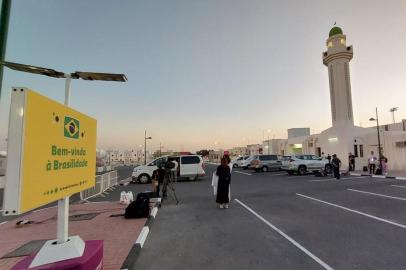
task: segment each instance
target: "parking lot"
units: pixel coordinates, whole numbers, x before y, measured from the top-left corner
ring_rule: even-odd
[[[290,176],[283,172],[258,173],[251,171],[237,169],[233,171],[231,191],[232,201],[230,209],[217,209],[210,185],[214,166],[207,166],[206,171],[208,176],[201,181],[176,183],[176,190],[181,202],[178,206],[169,201],[163,205],[137,262],[136,269],[157,269],[164,266],[169,269],[403,269],[406,264],[404,253],[406,246],[406,215],[403,210],[406,203],[406,181],[353,176],[344,177],[340,180],[336,180],[331,177],[317,177],[313,175],[297,176]],[[139,188],[146,185],[135,185]]]

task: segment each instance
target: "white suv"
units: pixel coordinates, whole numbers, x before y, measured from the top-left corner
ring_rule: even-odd
[[[294,155],[282,162],[282,166],[281,169],[288,172],[291,175],[297,172],[298,175],[302,175],[308,172],[317,172],[321,170],[325,170],[328,174],[332,172],[332,167],[328,160],[314,155]]]
[[[177,175],[178,173],[178,177],[186,177],[190,179],[196,180],[200,177],[205,175],[205,172],[203,168],[203,160],[201,156],[197,155],[184,155],[180,156],[164,156],[156,159],[145,165],[138,166],[134,168],[132,175],[132,180],[141,183],[147,183],[151,181],[152,176],[153,172],[158,168],[158,164],[165,164],[169,160],[176,160],[179,165]]]

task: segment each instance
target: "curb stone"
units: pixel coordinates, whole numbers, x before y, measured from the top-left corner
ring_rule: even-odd
[[[368,176],[372,178],[390,179],[401,180],[406,180],[406,177],[399,177],[391,176],[375,175],[359,173],[350,173],[350,175],[355,176]]]
[[[123,270],[129,270],[133,269],[138,258],[140,254],[142,248],[146,240],[150,230],[155,220],[156,215],[157,215],[159,203],[158,202],[158,206],[154,206],[140,234],[128,254],[120,269]]]

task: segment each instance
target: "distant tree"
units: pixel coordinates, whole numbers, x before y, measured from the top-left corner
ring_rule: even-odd
[[[209,155],[209,150],[200,150],[195,153],[198,155],[202,155],[200,156],[204,157]]]

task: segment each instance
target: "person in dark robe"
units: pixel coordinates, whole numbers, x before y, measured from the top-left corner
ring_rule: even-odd
[[[225,208],[227,209],[229,206],[229,190],[231,178],[231,171],[226,158],[223,157],[221,160],[221,165],[217,167],[216,174],[218,177],[217,192],[216,201],[219,205],[220,209]]]

